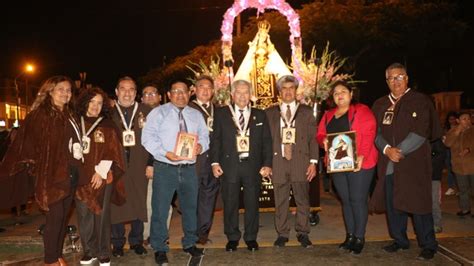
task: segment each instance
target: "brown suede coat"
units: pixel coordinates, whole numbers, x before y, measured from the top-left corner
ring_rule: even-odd
[[[12,182],[12,178],[18,177],[19,173],[27,168],[29,176],[36,176],[35,189],[35,198],[41,209],[47,211],[49,210],[48,206],[64,198],[71,193],[71,183],[69,175],[69,163],[72,159],[68,149],[68,142],[71,137],[78,138],[74,135],[67,115],[55,109],[51,110],[43,105],[28,114],[15,139],[8,150],[0,167],[0,185],[4,185],[4,182]],[[5,195],[0,195],[0,200],[4,199]],[[23,182],[23,180],[17,180],[16,181]]]
[[[101,213],[106,181],[103,182],[101,187],[97,189],[92,188],[91,183],[92,176],[95,174],[95,167],[102,160],[107,160],[114,161],[108,174],[108,178],[107,182],[113,182],[114,185],[111,198],[111,202],[117,205],[122,205],[125,201],[125,190],[123,181],[121,178],[125,170],[124,154],[122,145],[118,134],[118,130],[113,122],[109,119],[104,119],[99,124],[89,135],[91,140],[89,153],[84,155],[84,163],[79,169],[79,180],[76,192],[76,198],[85,203],[91,211],[97,214]],[[86,131],[90,128],[97,118],[89,118],[85,117],[85,127]],[[97,142],[95,137],[97,133],[102,133],[104,137],[103,142]]]
[[[472,126],[465,130],[458,135],[455,134],[456,128],[453,128],[447,133],[445,142],[446,146],[451,149],[451,160],[453,172],[460,175],[470,175],[474,174],[474,126]],[[469,149],[470,152],[461,157],[460,153],[465,149]]]

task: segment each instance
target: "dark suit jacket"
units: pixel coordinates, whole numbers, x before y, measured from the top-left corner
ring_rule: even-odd
[[[196,167],[197,175],[200,176],[206,176],[212,173],[209,157],[209,151],[207,151],[197,156],[196,163]],[[203,111],[197,103],[190,101],[188,105],[188,106],[193,108],[199,111],[203,116],[207,124],[207,121],[208,115]],[[213,105],[214,110],[216,109],[216,105]],[[212,136],[212,132],[209,132],[210,137]]]
[[[295,115],[296,143],[292,147],[292,158],[288,168],[282,163],[287,160],[283,158],[281,142],[282,144],[281,129],[281,119],[279,105],[267,108],[266,112],[270,126],[273,142],[273,172],[272,181],[274,184],[287,182],[284,173],[289,171],[291,175],[289,182],[306,182],[306,172],[311,159],[319,159],[319,150],[316,138],[316,121],[313,115],[312,110],[309,106],[303,105],[299,105]]]
[[[224,106],[216,110],[214,119],[213,134],[211,138],[210,151],[212,163],[219,163],[224,172],[223,177],[223,181],[233,183],[237,182],[237,168],[239,161],[236,144],[237,129],[228,106]],[[272,167],[272,146],[271,135],[267,118],[264,111],[255,108],[251,108],[249,127],[249,139],[250,143],[249,164],[252,175],[256,177],[256,181],[260,182],[260,177],[259,172],[262,166]]]

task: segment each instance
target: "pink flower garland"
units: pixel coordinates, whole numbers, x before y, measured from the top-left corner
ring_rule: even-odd
[[[244,10],[248,8],[257,8],[257,14],[263,13],[265,9],[273,9],[277,10],[287,18],[291,34],[289,39],[291,44],[293,62],[295,62],[294,73],[297,78],[299,78],[298,72],[300,68],[298,67],[299,59],[301,56],[301,37],[299,16],[290,5],[283,0],[236,0],[232,6],[228,9],[224,15],[224,19],[221,28],[222,38],[221,36],[222,44],[223,61],[233,61],[232,52],[232,36],[234,19]]]

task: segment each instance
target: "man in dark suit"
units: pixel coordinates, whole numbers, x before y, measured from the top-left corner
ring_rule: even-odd
[[[210,241],[208,238],[212,225],[216,200],[220,185],[219,180],[212,175],[211,163],[208,151],[198,155],[197,160],[196,169],[199,180],[199,184],[197,220],[198,223],[197,227],[198,239],[197,243],[205,245]],[[195,84],[195,91],[196,99],[188,104],[189,106],[196,109],[202,113],[207,125],[211,136],[212,136],[212,127],[215,107],[212,102],[214,87],[214,81],[210,76],[202,75],[197,78]]]
[[[244,223],[245,232],[243,237],[249,250],[254,251],[258,250],[257,236],[259,225],[259,196],[262,176],[267,177],[271,176],[272,154],[272,148],[271,135],[267,118],[264,111],[253,108],[249,105],[252,87],[249,82],[242,80],[232,82],[232,97],[234,104],[220,108],[216,111],[213,132],[211,139],[211,152],[212,169],[214,176],[221,179],[222,195],[224,206],[224,232],[228,239],[225,251],[236,251],[241,235],[239,228],[239,197],[241,186],[243,187],[243,200],[245,208]],[[250,144],[245,147],[237,146],[242,140]]]
[[[289,238],[290,228],[288,216],[290,189],[291,189],[297,206],[296,223],[295,227],[297,234],[297,238],[303,247],[313,246],[308,236],[310,231],[309,218],[310,205],[309,200],[309,183],[317,174],[316,166],[319,153],[318,146],[315,136],[316,130],[316,120],[309,106],[301,105],[296,102],[296,90],[299,83],[295,77],[288,75],[280,78],[277,82],[277,88],[283,103],[271,107],[266,110],[273,141],[273,173],[272,178],[275,200],[275,228],[279,236],[273,244],[278,247],[284,247]]]

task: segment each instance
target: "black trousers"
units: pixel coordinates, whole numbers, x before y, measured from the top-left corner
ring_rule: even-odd
[[[130,222],[131,226],[131,229],[128,236],[128,241],[130,245],[139,245],[143,244],[143,239],[144,225],[143,221],[137,219]],[[125,235],[125,223],[120,223],[116,224],[112,224],[112,236],[111,241],[114,248],[122,248],[125,244],[126,240]]]
[[[221,190],[224,208],[224,232],[229,241],[239,241],[241,237],[241,232],[239,229],[239,198],[241,187],[243,187],[243,200],[245,208],[244,221],[244,235],[243,237],[245,241],[256,241],[259,227],[259,199],[261,179],[260,176],[252,176],[250,168],[250,163],[246,161],[239,163],[237,173],[238,181],[235,183],[228,182],[225,177],[225,173],[221,185]]]
[[[393,207],[393,175],[387,175],[385,179],[386,181],[385,185],[386,193],[386,211],[390,236],[401,246],[409,248],[409,241],[406,232],[407,228],[408,216],[412,216],[415,231],[419,247],[423,249],[437,250],[438,244],[435,237],[432,213],[424,214],[412,214],[398,210]]]
[[[104,199],[102,205],[102,210],[100,214],[96,214],[91,211],[84,202],[76,199],[76,206],[77,216],[82,246],[84,255],[87,255],[93,257],[105,258],[110,257],[111,214],[110,213],[110,198],[113,184],[107,184],[105,187]]]
[[[49,210],[46,214],[46,219],[43,233],[44,251],[44,263],[56,263],[62,255],[64,240],[66,232],[66,228],[68,220],[68,216],[73,199],[78,178],[78,169],[75,167],[70,167],[69,171],[69,175],[71,183],[71,193],[64,198],[48,206]]]
[[[219,191],[220,183],[219,179],[214,177],[211,171],[203,173],[199,177],[198,205],[197,227],[198,233],[198,237],[207,238],[211,229],[213,221],[215,207],[217,196]]]

